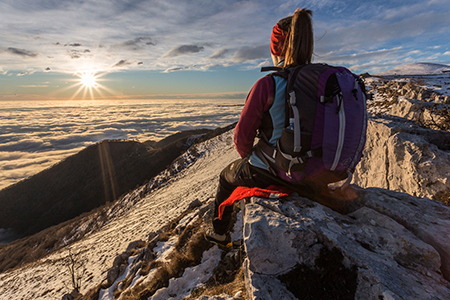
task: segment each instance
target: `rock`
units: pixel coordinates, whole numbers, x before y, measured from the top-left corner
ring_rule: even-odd
[[[418,123],[423,124],[433,129],[440,129],[436,126],[444,125],[442,123],[448,121],[440,117],[436,112],[436,111],[449,109],[448,105],[440,103],[425,102],[420,100],[408,99],[402,97],[397,103],[392,104],[389,112],[391,115],[401,117]],[[440,99],[438,95],[436,99]]]
[[[243,298],[238,295],[233,296],[233,297],[229,295],[225,294],[219,294],[221,295],[209,296],[202,296],[196,300],[240,300]]]
[[[123,264],[128,264],[128,260],[129,256],[127,253],[122,253],[115,258],[113,262],[113,267],[115,267],[119,266]]]
[[[360,74],[359,76],[363,78],[368,78],[372,76],[367,72]]]
[[[420,127],[402,118],[386,116],[369,118],[368,123],[367,140],[363,156],[355,171],[354,183],[362,187],[378,187],[406,193],[415,196],[432,198],[436,193],[450,190],[450,133]]]
[[[118,265],[120,266],[115,266],[108,271],[106,280],[107,281],[102,284],[102,288],[106,289],[107,288],[111,287],[117,279],[118,278],[124,273],[126,269],[126,265]]]
[[[158,236],[158,233],[156,232],[150,232],[147,236],[147,241],[149,241],[149,242],[154,239],[154,238]]]
[[[119,276],[120,268],[120,266],[115,266],[109,270],[107,274],[106,283],[103,288],[109,288],[115,281]]]
[[[197,199],[195,200],[189,204],[189,205],[188,209],[192,209],[202,206],[202,202],[199,200]]]
[[[150,261],[154,259],[155,259],[155,254],[148,248],[143,248],[135,259],[134,261],[136,262],[139,261]]]
[[[401,97],[398,102],[392,105],[389,112],[391,115],[400,117],[405,118],[409,120],[416,121],[423,120],[423,111],[424,107],[428,107],[433,104],[419,100],[409,99]]]
[[[128,254],[131,254],[132,250],[136,249],[137,248],[141,248],[145,246],[145,242],[142,240],[136,240],[138,241],[134,241],[129,244],[125,252]]]
[[[440,96],[436,96],[435,101],[435,103],[439,103],[450,104],[450,96],[444,95],[438,95]]]
[[[72,300],[76,299],[81,296],[83,295],[77,290],[75,288],[71,293],[65,294],[62,298],[62,300]]]
[[[450,299],[450,208],[440,202],[376,188],[365,189],[355,188],[359,196],[352,213],[343,215],[310,200],[293,195],[282,201],[270,199],[252,198],[252,203],[245,206],[244,221],[244,241],[247,257],[244,266],[249,299],[363,299]]]

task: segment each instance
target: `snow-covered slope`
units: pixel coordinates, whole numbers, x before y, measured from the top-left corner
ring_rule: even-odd
[[[375,74],[375,75],[379,76],[398,75],[424,75],[439,74],[443,71],[450,70],[450,66],[440,64],[430,63],[412,63],[405,65],[401,66]]]
[[[70,247],[73,253],[80,253],[80,259],[86,259],[87,273],[83,278],[81,294],[103,281],[117,254],[124,252],[130,242],[141,239],[146,240],[149,233],[158,230],[170,220],[178,216],[196,199],[203,201],[214,197],[219,175],[224,166],[238,157],[233,145],[232,138],[233,131],[231,131],[196,146],[196,152],[202,155],[192,165],[171,178],[169,182],[163,187],[155,190],[133,206],[125,213],[108,223],[97,231],[87,236]],[[70,278],[64,260],[68,255],[68,247],[67,247],[36,262],[16,270],[0,274],[0,300],[23,299],[61,299],[62,295],[71,291]]]

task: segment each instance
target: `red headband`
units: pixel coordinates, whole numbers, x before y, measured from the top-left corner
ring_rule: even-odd
[[[285,41],[288,36],[288,32],[284,30],[277,24],[273,27],[273,29],[271,37],[271,46],[270,44],[271,53],[275,56],[284,56],[284,45]]]

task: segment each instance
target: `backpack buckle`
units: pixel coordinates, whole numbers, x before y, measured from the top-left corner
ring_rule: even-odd
[[[296,92],[292,91],[290,93],[289,91],[290,101],[290,105],[294,105],[296,104],[296,100],[295,93]]]

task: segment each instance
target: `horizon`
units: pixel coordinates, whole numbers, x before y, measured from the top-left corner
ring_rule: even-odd
[[[413,62],[424,62],[450,65],[450,41],[444,38],[450,29],[450,3],[444,0],[412,1],[405,3],[401,1],[352,2],[323,0],[294,3],[290,1],[269,1],[185,2],[177,0],[161,3],[154,1],[127,1],[109,2],[64,0],[60,1],[42,1],[31,4],[25,1],[6,0],[1,3],[0,46],[0,100],[32,99],[87,99],[110,98],[123,100],[138,97],[192,97],[209,94],[219,98],[231,95],[244,98],[251,87],[264,73],[259,72],[259,67],[271,64],[269,45],[271,30],[278,20],[292,14],[298,6],[312,9],[315,40],[315,61],[344,66],[356,73],[377,73]]]

